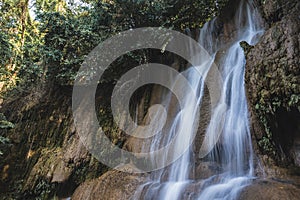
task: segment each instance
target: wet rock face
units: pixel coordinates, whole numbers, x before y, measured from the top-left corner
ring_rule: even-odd
[[[77,186],[87,178],[96,177],[108,169],[91,156],[81,142],[78,135],[76,133],[72,118],[71,101],[72,88],[66,87],[61,87],[48,92],[34,94],[34,91],[25,97],[20,97],[4,105],[1,111],[5,113],[9,120],[15,123],[15,128],[3,133],[10,139],[10,143],[0,160],[0,199],[7,198],[17,199],[18,197],[22,199],[33,199],[38,197],[42,199],[46,199],[55,195],[61,198],[66,197],[71,195]]]
[[[300,190],[299,188],[295,186],[293,182],[286,182],[278,180],[279,181],[269,180],[255,180],[252,184],[246,187],[242,190],[240,195],[239,200],[260,200],[265,199],[278,200],[285,199],[294,200],[298,200],[300,195]]]
[[[247,95],[248,96],[252,122],[252,130],[261,153],[266,154],[274,158],[278,164],[285,165],[292,163],[299,165],[297,161],[299,153],[298,144],[295,139],[300,134],[299,130],[300,118],[300,70],[299,66],[300,22],[300,2],[296,0],[287,1],[273,0],[271,1],[261,1],[261,11],[266,24],[265,32],[259,43],[250,50],[247,55],[246,75],[245,75]]]
[[[221,172],[221,167],[217,164],[219,163],[211,162],[202,162],[196,167],[195,174],[195,179],[206,179],[212,176]]]
[[[146,174],[134,174],[129,170],[134,166],[123,166],[122,170],[126,171],[126,168],[128,168],[128,173],[115,170],[109,171],[100,177],[83,183],[83,184],[78,187],[72,197],[72,200],[83,200],[81,199],[90,200],[98,199],[105,200],[111,200],[130,199],[134,194],[138,187],[143,184],[146,180]]]

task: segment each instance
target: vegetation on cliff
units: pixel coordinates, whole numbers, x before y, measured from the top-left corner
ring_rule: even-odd
[[[124,185],[128,184],[131,192],[135,190],[135,184],[140,184],[145,177],[133,176],[116,171],[110,171],[99,179],[95,179],[109,170],[90,155],[80,142],[73,124],[71,104],[72,86],[77,71],[88,53],[101,42],[120,31],[148,26],[165,27],[183,32],[187,29],[197,29],[218,14],[229,0],[99,0],[66,1],[62,0],[0,0],[0,176],[0,199],[50,199],[54,197],[64,198],[72,195],[76,187],[82,184],[74,197],[80,199],[84,190],[91,191],[98,188],[99,184],[108,185],[107,180],[120,183],[117,187],[109,186],[112,194],[118,198],[130,195]],[[293,173],[299,175],[300,159],[300,120],[299,36],[300,28],[299,19],[300,3],[296,0],[285,1],[281,0],[262,1],[256,0],[265,21],[265,34],[256,46],[247,48],[246,85],[252,124],[252,132],[259,157],[262,157],[263,164],[271,169],[275,164],[293,168]],[[117,79],[132,67],[152,61],[170,64],[183,61],[171,54],[149,49],[145,49],[126,54],[116,60],[104,74],[99,84],[96,95],[98,118],[105,132],[113,143],[122,147],[127,139],[113,122],[110,107],[110,96]],[[132,105],[133,115],[137,108],[144,110],[149,104],[152,86],[146,86],[139,89],[132,97]],[[274,187],[269,183],[271,196],[274,188],[289,187],[284,183],[274,183]],[[264,182],[258,182],[250,191],[259,188],[265,187]],[[253,192],[247,192],[245,199],[251,199]],[[105,192],[107,188],[102,188],[95,195]],[[231,17],[228,13],[223,14],[225,20]],[[284,198],[287,193],[278,191]],[[139,120],[144,117],[143,111]],[[234,4],[228,5],[229,9]],[[234,3],[238,0],[230,0]]]
[[[5,115],[1,116],[0,143],[2,155],[0,163],[0,198],[29,199],[48,199],[54,196],[66,197],[71,195],[76,186],[88,179],[97,177],[108,169],[90,156],[84,147],[80,144],[72,123],[71,100],[72,86],[76,73],[87,54],[102,41],[121,31],[145,26],[163,27],[183,31],[187,28],[199,28],[208,20],[215,16],[227,1],[201,0],[194,1],[168,0],[157,0],[153,1],[145,0],[105,0],[97,1],[89,0],[75,1],[53,0],[1,0],[0,5],[0,110]],[[100,103],[96,105],[99,116],[99,120],[107,134],[115,144],[123,145],[124,139],[121,132],[112,121],[109,99],[113,86],[120,76],[129,69],[140,64],[146,63],[154,59],[171,64],[174,59],[170,54],[148,49],[128,53],[117,59],[105,73],[100,83],[96,96]],[[150,87],[143,87],[133,96],[132,101],[146,95],[143,106],[149,100]]]

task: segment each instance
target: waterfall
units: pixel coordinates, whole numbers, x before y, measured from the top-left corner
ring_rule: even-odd
[[[199,43],[210,55],[209,57],[205,54],[199,53],[196,59],[200,60],[200,65],[190,67],[182,73],[189,81],[196,93],[197,98],[192,102],[189,93],[184,94],[183,107],[173,108],[168,113],[171,119],[167,120],[167,124],[161,134],[155,135],[151,141],[150,150],[155,150],[167,144],[172,140],[174,135],[178,135],[175,142],[175,147],[180,149],[182,145],[190,141],[196,134],[195,124],[197,124],[201,118],[201,113],[199,109],[203,100],[205,85],[205,80],[209,75],[209,71],[213,63],[217,61],[219,70],[223,79],[218,102],[211,110],[211,116],[206,130],[206,134],[203,142],[213,147],[208,155],[202,155],[200,149],[200,157],[210,162],[219,163],[221,171],[206,179],[196,179],[192,177],[192,171],[195,167],[195,156],[193,148],[189,147],[182,156],[169,166],[165,168],[152,172],[148,181],[144,184],[140,186],[133,197],[133,199],[161,199],[165,200],[186,199],[199,199],[203,200],[216,199],[236,199],[240,189],[247,185],[253,176],[253,153],[249,128],[247,102],[244,87],[244,77],[245,57],[240,42],[245,41],[250,45],[254,45],[262,34],[261,23],[258,12],[250,1],[241,1],[240,5],[236,12],[235,16],[231,23],[232,25],[230,38],[225,42],[220,38],[215,36],[214,32],[216,20],[215,19],[205,24],[200,32]],[[172,95],[167,93],[163,102],[166,110],[170,109],[172,100]],[[159,159],[168,159],[164,156],[173,156],[173,152],[168,152]],[[201,76],[195,72],[200,72]],[[152,162],[156,162],[154,157]]]

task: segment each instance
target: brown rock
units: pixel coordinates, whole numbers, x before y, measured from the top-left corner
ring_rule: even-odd
[[[259,43],[252,48],[247,55],[246,74],[245,73],[246,90],[251,114],[252,132],[257,143],[261,141],[259,147],[260,154],[267,154],[275,159],[277,164],[286,165],[293,163],[297,164],[298,155],[297,144],[294,144],[295,138],[299,133],[300,116],[299,109],[299,103],[293,99],[299,98],[300,88],[299,52],[300,36],[300,22],[299,18],[300,4],[298,0],[284,1],[263,1],[261,8],[263,16],[268,26],[265,30],[265,32]],[[269,129],[269,133],[264,129]],[[263,138],[269,138],[262,141]]]
[[[77,188],[72,197],[72,200],[79,200],[83,199],[88,200],[97,200],[95,199],[104,200],[112,200],[129,199],[132,197],[138,186],[145,182],[146,178],[146,174],[135,174],[128,172],[123,172],[116,170],[111,170],[106,173],[98,178],[93,180],[87,181],[82,184]],[[131,167],[126,166],[130,169]]]
[[[196,171],[196,179],[205,179],[210,177],[218,173],[219,171],[220,173],[220,167],[218,167],[218,164],[213,162],[202,162],[197,166]]]
[[[242,189],[239,199],[240,200],[281,200],[285,199],[292,200],[298,200],[300,196],[300,188],[295,186],[291,183],[285,182],[287,183],[270,180],[255,180],[252,184]]]

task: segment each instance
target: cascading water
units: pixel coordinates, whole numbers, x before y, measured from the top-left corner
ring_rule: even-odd
[[[164,138],[159,135],[155,136],[151,141],[150,150],[154,150],[158,149],[162,146],[168,144],[174,135],[178,134],[175,143],[176,147],[180,148],[180,145],[186,141],[190,141],[194,134],[196,134],[195,125],[202,116],[197,112],[201,104],[204,91],[204,82],[212,64],[217,56],[222,51],[222,55],[218,57],[219,69],[221,72],[223,81],[222,90],[218,103],[211,112],[211,118],[207,128],[204,142],[211,143],[215,143],[215,139],[221,130],[221,135],[215,147],[205,158],[212,162],[219,163],[222,169],[220,173],[204,180],[194,180],[190,178],[191,170],[194,166],[193,152],[192,148],[188,149],[179,159],[166,168],[152,172],[150,180],[139,188],[132,199],[201,199],[205,200],[214,199],[235,199],[238,193],[242,187],[246,186],[253,175],[253,160],[251,140],[248,123],[248,115],[246,98],[244,88],[244,73],[245,59],[244,52],[240,45],[240,41],[245,41],[251,45],[255,44],[262,33],[259,16],[251,2],[246,2],[242,1],[233,21],[233,37],[226,42],[215,42],[221,39],[213,37],[215,19],[208,23],[201,29],[199,40],[200,45],[204,47],[211,56],[199,53],[200,65],[191,67],[182,73],[189,81],[195,91],[197,91],[197,100],[191,101],[188,93],[184,95],[183,108],[172,110],[179,110],[173,116],[166,127]],[[166,94],[164,104],[167,110],[172,99],[171,94]],[[192,192],[189,189],[192,185],[198,189]],[[167,152],[166,155],[172,156],[172,152]],[[203,75],[200,77],[198,72]]]

